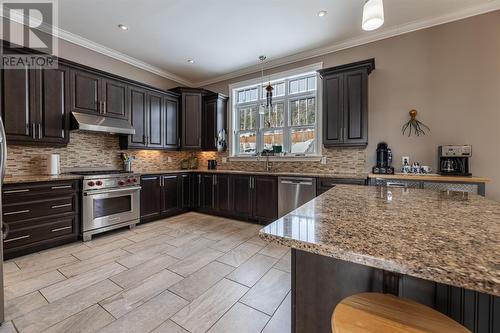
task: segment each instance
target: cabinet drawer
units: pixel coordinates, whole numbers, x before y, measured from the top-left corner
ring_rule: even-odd
[[[7,238],[3,242],[5,248],[8,249],[17,247],[33,243],[39,241],[50,239],[75,233],[75,228],[76,224],[75,222],[76,216],[70,216],[55,219],[52,221],[30,227],[10,231]]]
[[[51,198],[44,200],[40,200],[29,202],[23,202],[15,204],[3,204],[3,221],[9,223],[23,220],[36,218],[58,214],[76,212],[77,202],[77,195],[72,195],[63,197]]]
[[[38,183],[8,184],[4,186],[2,193],[2,199],[4,204],[13,203],[17,203],[21,201],[30,201],[39,199],[41,195],[45,196],[60,196],[70,194],[77,192],[79,188],[79,181],[64,181],[60,182],[44,182]]]

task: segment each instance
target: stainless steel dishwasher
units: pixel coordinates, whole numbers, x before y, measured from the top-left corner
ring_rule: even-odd
[[[280,217],[292,211],[316,197],[316,182],[315,178],[293,177],[278,177],[279,184],[278,211]]]

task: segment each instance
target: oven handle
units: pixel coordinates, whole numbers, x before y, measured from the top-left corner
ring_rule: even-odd
[[[129,187],[117,189],[111,189],[95,191],[84,192],[85,197],[86,196],[90,196],[99,194],[103,194],[121,192],[129,192],[136,191],[141,189],[141,186],[136,186],[132,187]]]

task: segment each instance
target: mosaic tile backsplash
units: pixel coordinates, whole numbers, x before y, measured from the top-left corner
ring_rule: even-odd
[[[198,155],[200,168],[206,168],[208,159],[218,159],[218,169],[225,170],[260,171],[264,170],[264,162],[259,161],[249,162],[232,161],[222,164],[222,158],[227,157],[227,153],[203,152],[196,153],[188,152],[172,152],[141,150],[121,150],[119,146],[119,137],[115,135],[95,133],[80,131],[71,131],[70,136],[70,142],[67,147],[57,148],[12,145],[8,145],[7,175],[16,176],[46,174],[47,156],[54,153],[60,154],[61,169],[80,167],[106,167],[119,169],[123,167],[120,157],[120,153],[125,152],[137,158],[133,163],[133,170],[137,172],[169,170],[180,169],[180,161],[194,154]],[[366,151],[360,148],[338,148],[336,149],[323,149],[323,155],[327,157],[327,164],[316,162],[273,162],[273,170],[283,172],[326,172],[346,174],[351,173],[365,173]]]

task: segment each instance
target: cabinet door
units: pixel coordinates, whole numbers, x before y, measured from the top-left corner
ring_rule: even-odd
[[[257,177],[253,176],[253,189],[252,194],[253,198],[252,203],[252,217],[262,222],[273,221],[278,218],[278,182],[277,177]]]
[[[180,207],[183,210],[188,210],[191,206],[191,194],[192,190],[191,183],[191,175],[189,174],[181,174],[183,175],[179,175],[180,180],[179,183],[179,197],[181,198],[181,202]]]
[[[221,175],[217,174],[216,177],[216,210],[221,213],[226,214],[233,214],[233,204],[230,177],[229,175]]]
[[[217,144],[216,140],[217,128],[217,99],[213,99],[204,100],[204,104],[202,118],[202,151],[217,151]]]
[[[45,143],[66,144],[69,142],[69,69],[61,65],[56,69],[41,69],[36,72],[37,77],[36,82],[38,95],[37,98],[37,125],[37,139]]]
[[[141,220],[147,220],[157,218],[161,216],[162,205],[161,198],[161,176],[146,176],[141,178]]]
[[[210,174],[201,174],[200,197],[201,200],[200,209],[207,211],[210,211],[214,209],[214,175]]]
[[[343,140],[343,114],[344,116],[343,107],[343,74],[337,74],[335,75],[328,76],[323,79],[323,144],[326,146],[342,144]]]
[[[130,87],[128,95],[129,95],[130,115],[131,124],[135,130],[135,134],[129,136],[129,142],[131,146],[142,147],[146,145],[146,130],[147,108],[147,94],[145,90],[138,88],[134,87]]]
[[[101,105],[101,79],[99,76],[86,72],[78,70],[71,70],[71,111],[92,114],[102,114]]]
[[[243,218],[247,218],[251,216],[252,212],[252,206],[251,183],[251,177],[244,175],[232,175],[231,179],[233,191],[233,213],[237,216]]]
[[[127,93],[127,86],[125,83],[113,80],[107,79],[103,79],[102,84],[103,92],[102,90],[103,108],[103,113],[108,117],[112,117],[117,118],[124,119],[128,120]]]
[[[35,72],[27,68],[21,69],[1,70],[1,113],[8,141],[13,142],[30,142],[35,140],[35,118],[36,112],[35,97]]]
[[[166,176],[162,176],[162,214],[171,214],[176,212],[179,208],[180,204],[178,194],[178,179],[177,175],[170,175]]]
[[[202,183],[201,179],[202,175],[200,174],[191,174],[191,207],[196,210],[200,209],[201,203],[201,183]]]
[[[148,147],[157,148],[163,148],[163,136],[165,117],[164,118],[163,96],[159,94],[153,93],[148,93],[148,105],[149,115],[147,123],[148,123],[147,138],[146,137]]]
[[[202,101],[202,95],[198,93],[184,93],[182,96],[182,108],[183,112],[182,117],[182,149],[201,149],[201,123]]]
[[[343,91],[344,97],[343,109],[344,107],[343,122],[344,126],[343,130],[344,136],[344,143],[356,145],[366,145],[368,142],[368,77],[366,70],[357,70],[353,71],[347,72],[344,75],[344,87]]]
[[[164,148],[176,150],[179,148],[180,140],[178,132],[178,101],[174,99],[165,98],[165,115],[166,119],[165,134],[165,143]]]

